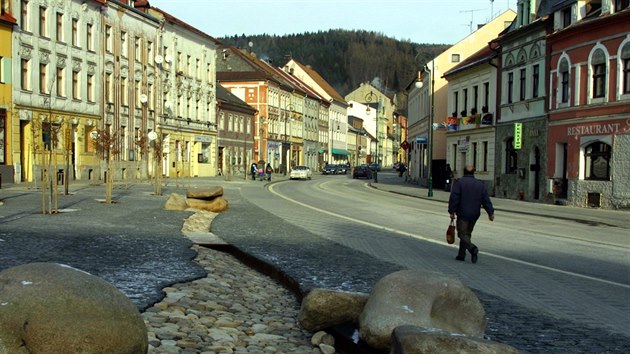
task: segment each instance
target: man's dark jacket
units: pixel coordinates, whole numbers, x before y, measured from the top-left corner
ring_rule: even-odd
[[[457,180],[450,194],[448,210],[449,214],[456,214],[458,218],[468,221],[476,221],[480,216],[480,207],[483,207],[489,215],[494,215],[494,210],[486,188],[484,183],[473,176],[475,175],[465,175]]]

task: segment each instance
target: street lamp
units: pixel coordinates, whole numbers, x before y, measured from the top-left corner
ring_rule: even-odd
[[[367,110],[366,108],[366,113],[370,113],[370,102],[377,102],[377,108],[375,116],[376,126],[375,131],[376,137],[376,145],[375,152],[377,167],[373,172],[374,178],[374,182],[376,183],[378,182],[377,173],[378,166],[380,166],[379,155],[379,133],[378,135],[379,129],[379,120],[378,116],[380,109],[381,102],[381,98],[374,94],[373,91],[370,91],[365,98],[368,103]]]
[[[428,192],[427,197],[433,197],[432,169],[433,137],[434,106],[435,82],[435,72],[434,59],[431,62],[431,70],[425,64],[425,70],[430,72],[431,78],[431,93],[430,114],[428,128],[428,136],[427,140],[428,146],[428,179],[427,177]]]
[[[286,151],[284,171],[284,174],[286,177],[288,168],[290,161],[291,146],[291,142],[287,142],[288,135],[287,132],[287,121],[291,118],[293,117],[293,113],[295,109],[293,105],[289,103],[286,107],[286,110],[290,113],[288,114],[287,115],[285,111],[284,132],[284,137],[283,150]]]

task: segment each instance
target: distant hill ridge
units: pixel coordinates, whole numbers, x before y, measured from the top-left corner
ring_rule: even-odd
[[[310,65],[340,93],[344,96],[364,82],[371,82],[385,92],[392,94],[403,90],[415,76],[416,71],[427,62],[450,46],[443,44],[420,44],[394,39],[373,31],[328,30],[314,33],[305,33],[279,36],[275,35],[236,35],[219,39],[224,43],[253,51],[258,58],[271,60],[275,66],[282,66],[292,57],[306,65]]]

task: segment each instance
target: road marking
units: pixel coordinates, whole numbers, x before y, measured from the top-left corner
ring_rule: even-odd
[[[410,237],[435,244],[444,247],[451,247],[444,244],[444,241],[439,241],[403,231],[361,220],[357,220],[343,215],[341,215],[312,206],[287,197],[275,191],[275,185],[271,184],[269,187],[270,192],[281,198],[298,205],[335,217],[374,228]],[[481,255],[494,257],[499,259],[537,268],[584,279],[624,288],[630,289],[630,285],[606,280],[568,271],[558,269],[521,260],[511,258],[491,253],[484,252],[480,252]]]

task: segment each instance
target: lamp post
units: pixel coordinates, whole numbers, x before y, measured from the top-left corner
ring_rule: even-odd
[[[433,143],[433,132],[434,110],[434,96],[435,90],[434,86],[435,82],[435,72],[434,59],[431,62],[431,69],[425,66],[425,69],[430,72],[431,84],[431,95],[430,112],[428,128],[428,137],[427,141],[428,145],[428,174],[427,178],[428,192],[427,197],[433,197],[432,165]]]
[[[374,181],[376,184],[378,181],[377,174],[378,166],[380,166],[379,155],[379,121],[378,114],[380,110],[381,98],[376,96],[371,90],[365,98],[368,103],[368,106],[365,112],[370,113],[370,102],[377,102],[377,109],[375,113],[375,118],[376,126],[375,124],[376,144],[375,152],[377,168],[373,171]]]
[[[286,106],[285,118],[284,125],[284,137],[283,150],[286,151],[284,171],[284,175],[287,176],[287,171],[289,167],[290,162],[291,146],[291,141],[287,142],[288,138],[287,129],[287,123],[289,119],[293,117],[294,107],[291,103]]]

